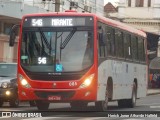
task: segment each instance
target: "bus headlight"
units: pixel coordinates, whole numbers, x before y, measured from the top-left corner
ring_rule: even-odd
[[[91,75],[84,80],[84,81],[80,86],[80,88],[84,88],[90,86],[90,83],[91,85],[93,78],[94,80],[94,74]]]
[[[19,73],[19,78],[21,85],[27,88],[30,88],[31,87],[27,80],[20,74]]]

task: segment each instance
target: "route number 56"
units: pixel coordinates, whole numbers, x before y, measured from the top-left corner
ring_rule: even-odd
[[[46,64],[47,62],[46,58],[44,57],[39,57],[38,60],[38,64]]]

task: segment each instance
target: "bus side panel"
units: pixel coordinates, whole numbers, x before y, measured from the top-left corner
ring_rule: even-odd
[[[110,60],[112,61],[108,64],[111,65],[112,74],[113,84],[113,89],[115,89],[113,93],[113,100],[120,99],[124,99],[131,98],[132,89],[133,79],[132,71],[131,67],[129,67],[128,63],[127,63],[124,61],[114,60]]]
[[[146,70],[147,68],[140,64],[136,64],[129,62],[120,61],[112,60],[106,60],[101,63],[98,68],[98,85],[99,85],[97,93],[97,100],[104,100],[105,96],[105,92],[107,85],[107,81],[109,77],[112,79],[113,83],[113,90],[108,90],[108,92],[113,92],[108,94],[112,94],[112,100],[125,99],[130,99],[132,94],[133,83],[136,78],[138,87],[137,95],[138,97],[142,97],[146,96]]]
[[[97,97],[97,101],[100,101],[105,99],[105,91],[107,86],[107,82],[108,74],[109,74],[107,70],[109,69],[107,65],[107,64],[106,60],[105,62],[102,62],[98,67],[98,82]]]
[[[138,79],[137,94],[137,98],[141,97],[145,97],[147,92],[147,86],[148,78],[147,80],[148,76],[147,71],[147,66],[145,65],[138,65],[137,68],[139,72],[138,73]]]
[[[111,60],[107,60],[105,61],[99,65],[98,72],[98,84],[99,86],[97,94],[97,100],[104,100],[105,92],[107,86],[107,82],[109,77],[112,79],[113,85],[113,90],[109,90],[109,92],[113,92],[108,94],[112,94],[112,100],[120,99],[129,98],[131,97],[131,93],[132,89],[131,84],[131,79],[128,79],[132,77],[130,76],[125,74],[123,71],[125,71],[125,69],[126,63],[119,61]],[[127,88],[127,93],[126,91]],[[126,80],[127,78],[127,82]]]

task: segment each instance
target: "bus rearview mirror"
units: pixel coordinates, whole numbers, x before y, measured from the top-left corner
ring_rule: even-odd
[[[16,36],[17,31],[20,25],[18,24],[15,25],[11,28],[9,42],[9,46],[12,47],[13,47],[15,42]]]

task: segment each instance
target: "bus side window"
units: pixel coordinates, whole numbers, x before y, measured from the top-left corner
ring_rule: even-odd
[[[105,57],[106,55],[106,46],[100,43],[100,39],[99,42],[99,57]]]
[[[146,57],[147,54],[146,51],[147,47],[145,43],[146,39],[143,39],[143,54],[144,58],[143,56],[143,60],[145,63],[147,58]]]
[[[123,43],[123,33],[119,30],[115,30],[115,36],[116,50],[116,56],[120,58],[123,58],[124,56]]]
[[[106,43],[103,41],[106,41],[106,34],[105,29],[101,26],[100,25],[101,32],[98,32],[98,41],[99,47],[98,45],[99,55],[100,58],[105,58],[106,56]]]
[[[126,33],[124,33],[124,55],[126,59],[131,60],[131,35]]]
[[[113,28],[107,26],[106,28],[106,32],[107,46],[106,44],[107,48],[107,52],[108,56],[115,56],[115,39],[114,35],[115,31]]]
[[[131,45],[132,57],[133,61],[138,61],[138,41],[137,37],[132,35],[131,38]]]
[[[113,55],[111,53],[111,28],[107,26],[105,27],[106,31],[106,37],[107,45],[106,43],[107,47],[107,52],[108,56],[109,56]]]
[[[144,40],[142,38],[138,38],[138,55],[139,61],[144,62],[145,58],[144,47]]]

